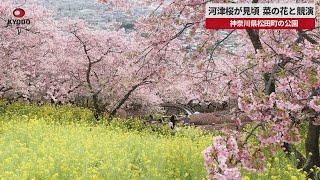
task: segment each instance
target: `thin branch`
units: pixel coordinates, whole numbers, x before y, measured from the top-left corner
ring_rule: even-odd
[[[236,31],[234,30],[233,30],[229,33],[228,34],[228,35],[216,44],[216,45],[212,50],[210,53],[210,56],[209,61],[211,61],[213,57],[213,53],[221,43],[225,41],[227,39],[228,39],[229,36],[234,32]]]
[[[249,133],[246,137],[242,145],[244,147],[245,144],[247,144],[247,142],[251,136],[252,136],[254,132],[258,127],[262,126],[263,122],[262,121],[254,127]]]
[[[275,75],[277,71],[278,66],[277,63],[275,63],[272,70],[271,74],[266,85],[265,90],[265,94],[269,95],[271,92],[270,93],[272,82],[274,81],[275,77]]]

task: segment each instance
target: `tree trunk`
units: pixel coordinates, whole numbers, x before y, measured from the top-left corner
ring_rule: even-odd
[[[313,166],[320,166],[319,151],[319,134],[320,126],[312,124],[314,119],[311,119],[309,122],[308,131],[306,141],[305,143],[307,162],[306,166],[304,167],[304,171],[310,172],[309,174],[308,177],[313,178],[314,174],[315,173],[311,172],[310,171],[311,168],[313,168]]]
[[[270,95],[273,92],[275,92],[275,81],[273,77],[271,77],[271,74],[273,73],[265,73],[264,75],[265,89],[265,93],[266,95]]]
[[[284,143],[283,147],[285,148],[284,151],[285,152],[287,157],[290,158],[292,158],[291,154],[293,151],[294,155],[293,157],[296,159],[299,159],[299,163],[298,161],[296,168],[297,166],[298,169],[303,168],[304,164],[305,166],[306,161],[305,157],[297,150],[293,144],[285,143]]]
[[[297,158],[301,161],[297,164],[297,168],[301,168],[305,162],[307,163],[304,168],[305,171],[310,172],[310,169],[314,166],[320,166],[319,147],[319,134],[320,126],[313,125],[313,119],[311,119],[309,123],[307,137],[305,146],[306,150],[306,159],[292,144],[284,143],[285,152],[287,152],[289,157],[292,151],[295,155],[295,158]],[[273,78],[274,72],[264,74],[265,88],[265,92],[268,96],[273,92],[275,92],[275,79]],[[256,52],[259,50],[263,50],[262,44],[259,37],[258,30],[247,30],[247,34],[249,35],[251,42]],[[298,43],[304,39],[308,40],[311,44],[320,44],[313,39],[304,32],[298,30],[299,38],[297,42]],[[314,173],[309,173],[308,177],[313,177]],[[252,0],[252,3],[258,3],[258,0]],[[282,64],[279,66],[285,66],[285,64]],[[283,62],[286,63],[288,61]],[[311,153],[311,155],[308,154]]]
[[[94,115],[97,121],[99,121],[99,117],[102,113],[99,102],[98,96],[97,94],[93,94],[92,96],[93,100],[94,110]]]
[[[151,81],[149,81],[143,80],[142,82],[131,87],[131,88],[124,96],[119,102],[113,110],[111,111],[110,116],[110,117],[114,117],[116,114],[118,109],[120,109],[120,108],[129,98],[132,93],[139,87],[143,85],[151,83]]]
[[[265,93],[266,95],[270,95],[273,91],[274,93],[276,88],[275,83],[275,79],[274,77],[277,70],[277,66],[274,66],[272,72],[268,73],[265,73],[263,76],[265,84]],[[296,149],[294,145],[286,143],[284,143],[283,148],[284,148],[284,152],[286,152],[288,157],[290,157],[292,152],[293,154],[294,152],[294,157],[300,160],[301,161],[297,164],[297,168],[302,168],[304,163],[305,163],[305,159],[301,153]],[[262,44],[259,35],[259,31],[255,30],[247,30],[247,34],[249,35],[251,42],[256,52],[258,51],[256,50],[263,50]],[[252,3],[256,3],[259,1],[257,0],[253,0]]]

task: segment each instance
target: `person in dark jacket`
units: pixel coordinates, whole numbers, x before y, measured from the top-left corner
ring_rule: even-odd
[[[164,123],[164,122],[162,118],[159,118],[158,121],[160,123]]]
[[[175,115],[172,115],[170,118],[170,123],[171,121],[172,125],[171,129],[175,129],[174,128],[176,124],[176,120],[177,122]]]
[[[152,123],[154,120],[153,115],[149,115],[149,117],[147,121],[147,122]]]

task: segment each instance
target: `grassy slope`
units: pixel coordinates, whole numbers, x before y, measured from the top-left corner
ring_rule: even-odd
[[[59,179],[74,179],[76,178],[89,179],[95,178],[114,179],[203,179],[207,176],[203,165],[203,160],[200,152],[210,144],[212,136],[204,135],[198,131],[191,129],[185,129],[173,136],[170,131],[160,134],[152,132],[152,129],[148,128],[142,131],[128,130],[128,127],[135,128],[140,126],[134,123],[128,123],[121,128],[121,123],[117,122],[112,123],[107,128],[104,123],[93,125],[89,123],[91,117],[85,110],[69,107],[64,107],[57,110],[49,106],[38,107],[36,106],[24,105],[20,103],[8,106],[2,103],[0,107],[1,132],[0,137],[0,169],[0,178],[22,179],[35,177],[37,179],[41,178],[48,179],[54,178]],[[79,122],[75,122],[74,117],[78,117]]]
[[[47,105],[43,106],[27,105],[19,102],[8,106],[4,101],[0,101],[0,179],[29,179],[33,178],[40,179],[206,179],[206,174],[201,153],[211,142],[211,135],[192,128],[187,129],[181,128],[172,133],[167,127],[143,127],[142,123],[135,121],[123,121],[119,120],[113,121],[107,126],[103,123],[92,123],[94,119],[89,110],[67,106],[57,108]],[[260,174],[243,171],[245,179],[303,179],[305,175],[294,168],[293,162],[285,158],[283,153],[268,156],[267,172]]]
[[[200,179],[205,178],[206,174],[203,168],[203,161],[200,153],[210,142],[210,138],[206,137],[200,137],[193,141],[189,138],[183,137],[173,137],[159,136],[145,133],[127,132],[120,130],[110,129],[100,126],[92,127],[80,124],[66,125],[48,124],[40,120],[31,120],[27,122],[19,120],[21,122],[13,121],[4,125],[0,139],[0,163],[0,177],[10,177],[17,179],[32,177],[49,179],[53,177],[67,179],[81,177],[87,179],[93,178],[122,179],[142,178],[151,179],[170,179],[183,178]]]

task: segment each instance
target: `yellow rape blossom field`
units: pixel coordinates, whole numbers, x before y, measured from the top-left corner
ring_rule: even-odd
[[[189,138],[179,137],[161,137],[154,135],[150,135],[143,133],[125,132],[120,130],[110,129],[100,126],[91,127],[84,124],[73,124],[67,125],[47,124],[43,119],[24,119],[3,124],[0,142],[1,149],[0,154],[1,163],[0,167],[1,173],[0,178],[25,179],[33,177],[37,178],[52,179],[132,179],[161,179],[165,178],[170,179],[182,178],[203,179],[205,175],[202,158],[199,152],[208,145],[210,139],[203,138],[193,141]]]
[[[70,121],[71,117],[75,118],[77,113],[77,108],[72,112],[72,107],[66,107],[56,110],[52,107],[48,106],[44,106],[40,109],[30,105],[23,108],[18,108],[19,104],[16,104],[11,107],[6,107],[6,113],[1,114],[0,145],[0,179],[7,179],[124,179],[205,179],[206,173],[203,167],[203,160],[200,153],[204,148],[210,144],[211,136],[201,136],[201,131],[197,132],[191,129],[187,129],[180,133],[176,132],[176,136],[154,133],[149,130],[143,131],[128,130],[118,127],[119,121],[107,126],[103,123],[99,124],[91,124],[83,119],[88,118],[90,113],[84,110],[82,118],[77,122]],[[58,114],[67,110],[71,110],[60,116],[60,121],[53,121],[53,117],[58,118]],[[187,131],[200,134],[194,134],[193,138],[185,135]],[[63,117],[65,118],[66,123],[60,123]],[[32,108],[38,109],[36,112]]]
[[[5,101],[0,101],[0,179],[151,179],[206,179],[206,174],[201,153],[212,141],[212,136],[220,132],[209,133],[193,128],[179,128],[172,132],[167,126],[145,126],[138,120],[123,120],[117,119],[95,123],[91,112],[85,109],[69,106],[63,106],[58,108],[48,105],[32,105],[16,102],[11,104]],[[277,155],[268,159],[266,172],[259,174],[253,172],[243,171],[244,179],[305,179],[306,175],[294,167],[291,161],[287,159],[282,155]]]

